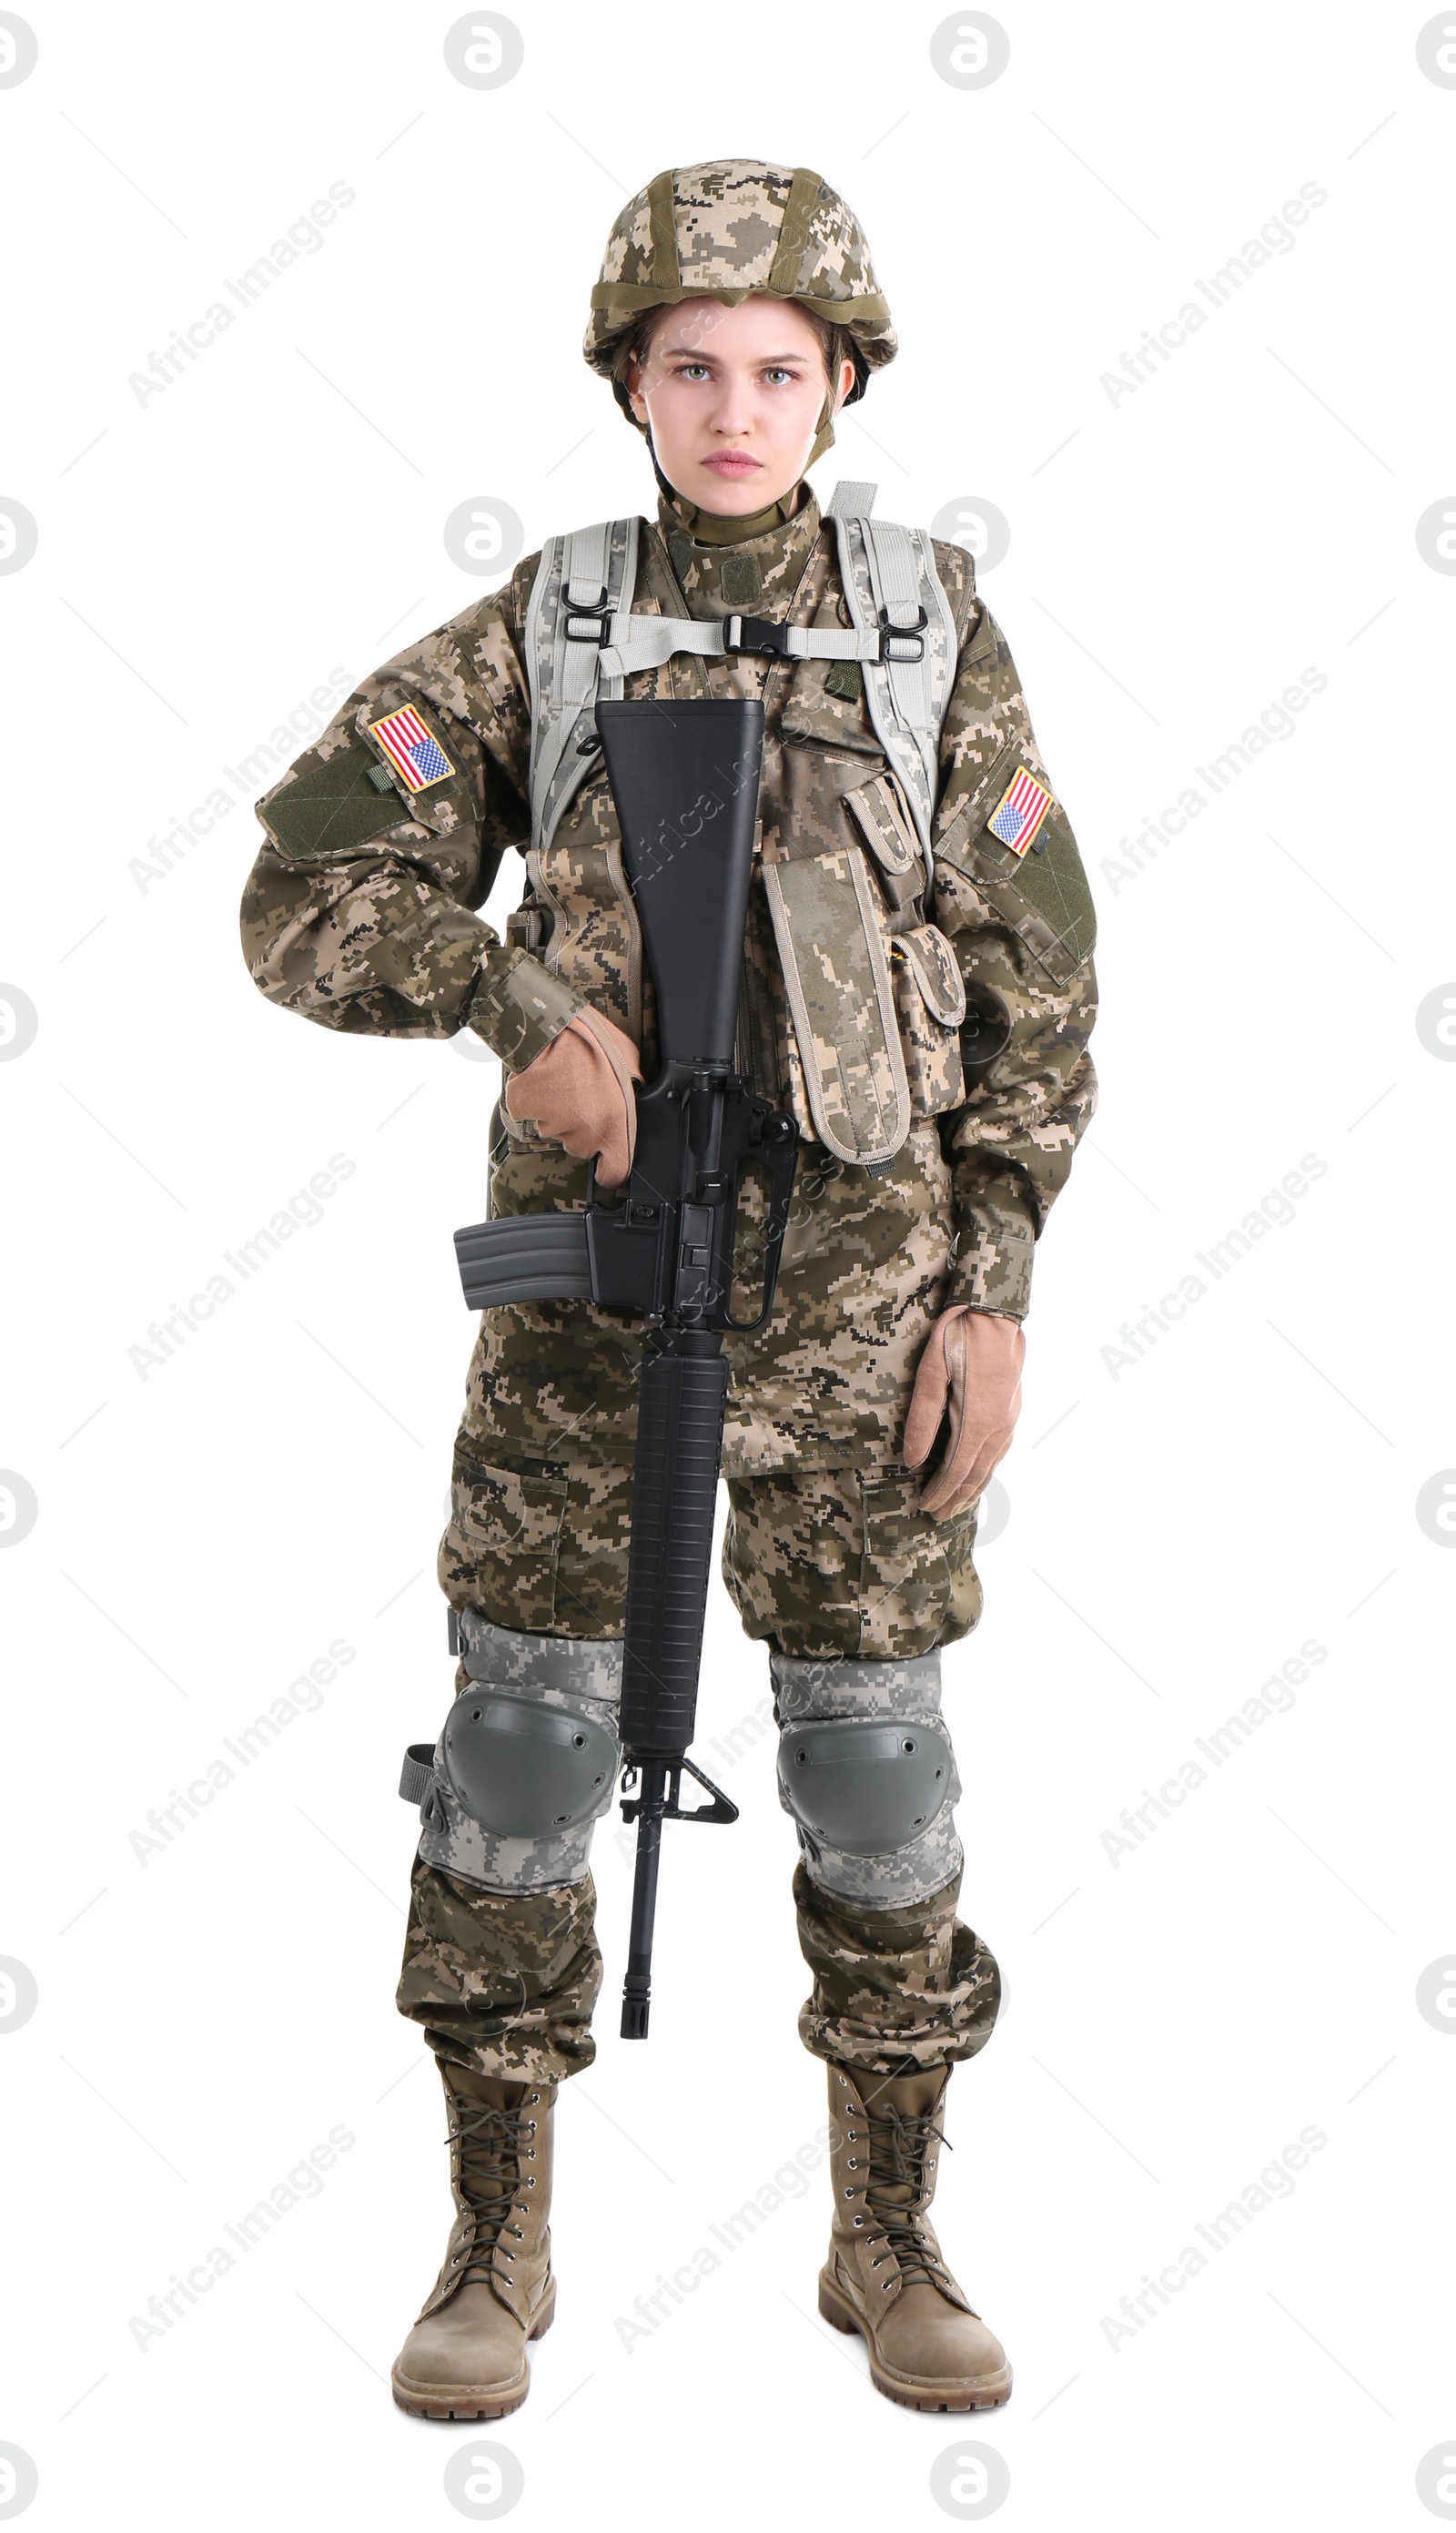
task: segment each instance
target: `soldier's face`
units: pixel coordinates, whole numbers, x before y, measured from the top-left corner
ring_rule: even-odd
[[[786,302],[752,295],[733,309],[708,298],[684,302],[660,321],[645,367],[629,371],[628,390],[634,413],[649,429],[661,470],[677,492],[698,506],[728,517],[752,515],[788,493],[804,472],[828,393],[821,339],[804,312]],[[852,365],[845,361],[833,399],[836,410],[853,378]]]

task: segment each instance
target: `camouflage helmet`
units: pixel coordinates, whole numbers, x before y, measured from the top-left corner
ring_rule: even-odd
[[[899,349],[887,302],[878,287],[866,238],[853,212],[839,194],[811,169],[749,160],[717,160],[662,172],[623,208],[611,231],[583,343],[584,358],[612,383],[617,403],[635,426],[625,386],[628,342],[643,313],[707,295],[732,307],[754,292],[790,301],[848,334],[854,349],[856,379],[844,401],[861,396],[868,371],[886,366]],[[809,463],[833,442],[828,400]]]

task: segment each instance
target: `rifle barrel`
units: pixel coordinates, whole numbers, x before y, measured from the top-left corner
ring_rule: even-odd
[[[638,1816],[634,1880],[626,1972],[624,1981],[620,2033],[623,2038],[647,2037],[650,2008],[651,1970],[663,1814],[667,1772],[665,1763],[643,1762],[640,1784],[643,1807]]]

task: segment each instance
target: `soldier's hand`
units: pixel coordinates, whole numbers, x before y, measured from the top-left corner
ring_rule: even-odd
[[[598,1157],[598,1180],[605,1188],[619,1185],[630,1174],[636,1135],[636,1106],[633,1084],[641,1078],[637,1048],[619,1029],[590,1008],[577,1015],[538,1057],[507,1083],[501,1103],[508,1118],[531,1121],[542,1135],[560,1144],[577,1158]]]
[[[1020,1407],[1020,1377],[1026,1343],[1019,1324],[1008,1317],[958,1305],[937,1319],[918,1366],[904,1437],[904,1459],[913,1470],[926,1462],[944,1421],[950,1420],[945,1457],[921,1491],[921,1506],[937,1520],[947,1521],[977,1499],[1010,1445]]]

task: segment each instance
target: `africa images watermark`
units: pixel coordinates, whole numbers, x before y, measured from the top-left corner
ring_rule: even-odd
[[[129,373],[128,383],[142,409],[185,375],[188,364],[196,362],[300,257],[317,255],[325,244],[324,230],[357,200],[355,189],[338,179],[272,246],[239,276],[223,280],[222,294],[183,330],[175,330],[163,351],[150,353],[147,370]]]
[[[316,1227],[323,1220],[323,1202],[337,1192],[338,1184],[354,1176],[357,1165],[346,1153],[330,1154],[326,1167],[319,1172],[247,1240],[221,1254],[236,1282],[219,1268],[207,1277],[204,1288],[190,1295],[185,1307],[173,1300],[166,1320],[148,1325],[146,1341],[131,1344],[128,1356],[142,1383],[171,1358],[246,1281],[251,1280],[299,1227]]]
[[[317,1712],[324,1701],[322,1689],[356,1659],[356,1650],[346,1639],[336,1638],[267,1707],[234,1735],[223,1737],[222,1750],[229,1755],[213,1757],[184,1791],[172,1787],[168,1804],[150,1808],[146,1828],[129,1832],[127,1841],[141,1868],[145,1870],[153,1855],[159,1855],[229,1786],[302,1714]]]
[[[1119,840],[1118,858],[1103,856],[1098,866],[1112,896],[1137,876],[1209,806],[1264,750],[1297,735],[1296,715],[1328,686],[1328,677],[1312,665],[1300,672],[1299,681],[1292,684],[1217,755],[1192,769],[1199,781],[1189,783],[1178,797],[1154,818],[1148,818],[1136,836]]]
[[[1186,1757],[1156,1791],[1144,1786],[1141,1805],[1123,1808],[1118,1828],[1101,1832],[1101,1843],[1113,1870],[1119,1869],[1125,1856],[1132,1855],[1199,1788],[1275,1713],[1288,1713],[1297,1702],[1295,1691],[1328,1657],[1328,1648],[1310,1636],[1243,1701],[1242,1708],[1205,1736],[1194,1737],[1194,1756]]]
[[[1328,1163],[1315,1152],[1307,1152],[1291,1171],[1216,1242],[1193,1254],[1209,1280],[1191,1270],[1182,1275],[1175,1290],[1163,1294],[1156,1306],[1144,1300],[1138,1320],[1123,1323],[1119,1332],[1120,1343],[1105,1343],[1100,1350],[1101,1359],[1114,1384],[1140,1360],[1209,1290],[1232,1270],[1269,1229],[1290,1227],[1296,1217],[1296,1201],[1308,1193],[1310,1184],[1327,1175]]]
[[[298,741],[316,738],[331,719],[341,695],[348,693],[352,679],[343,666],[329,670],[326,683],[315,687],[264,739],[239,758],[237,766],[224,762],[220,771],[231,791],[215,784],[203,800],[174,819],[164,835],[148,837],[145,854],[130,856],[127,868],[141,896],[175,869],[240,801],[254,801],[298,755]]]
[[[1140,2291],[1121,2297],[1118,2316],[1101,2316],[1100,2327],[1114,2357],[1121,2353],[1121,2342],[1135,2338],[1183,2288],[1228,2247],[1273,2200],[1292,2198],[1297,2185],[1294,2177],[1328,2144],[1327,2134],[1310,2122],[1301,2129],[1298,2141],[1286,2146],[1242,2192],[1206,2223],[1196,2222],[1192,2229],[1208,2249],[1187,2244],[1159,2272],[1156,2280],[1144,2272]]]
[[[146,2315],[130,2315],[128,2325],[140,2354],[146,2357],[149,2341],[161,2339],[225,2275],[302,2200],[319,2198],[324,2186],[322,2176],[357,2143],[353,2132],[338,2123],[263,2198],[234,2223],[224,2222],[219,2229],[236,2249],[218,2243],[208,2248],[183,2278],[173,2271],[168,2289],[147,2299]]]
[[[636,2341],[646,2339],[710,2276],[787,2200],[802,2198],[809,2189],[808,2175],[818,2169],[835,2133],[832,2121],[815,2129],[811,2140],[801,2145],[754,2194],[721,2223],[710,2223],[707,2230],[723,2249],[716,2252],[707,2244],[698,2245],[668,2278],[659,2271],[656,2291],[635,2297],[631,2315],[614,2317],[614,2327],[626,2353],[632,2355]]]
[[[1299,196],[1284,203],[1281,212],[1264,221],[1259,231],[1206,280],[1200,278],[1194,284],[1206,306],[1190,297],[1156,331],[1148,330],[1137,350],[1122,354],[1121,373],[1105,371],[1099,381],[1114,409],[1157,374],[1158,364],[1164,364],[1234,296],[1251,276],[1274,258],[1292,253],[1298,242],[1297,232],[1329,198],[1327,190],[1312,179],[1301,186]]]

